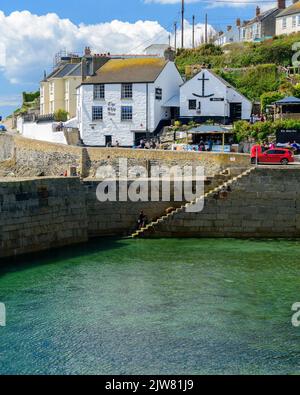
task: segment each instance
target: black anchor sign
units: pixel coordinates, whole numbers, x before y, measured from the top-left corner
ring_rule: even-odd
[[[202,81],[202,95],[199,95],[194,93],[192,94],[196,97],[203,98],[208,98],[214,96],[214,94],[206,95],[205,94],[205,81],[209,81],[209,78],[205,78],[205,73],[203,73],[202,78],[201,78],[197,80]]]

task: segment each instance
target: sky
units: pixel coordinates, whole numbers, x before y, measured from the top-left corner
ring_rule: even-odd
[[[167,43],[169,34],[174,42],[173,27],[175,20],[180,25],[181,0],[0,0],[0,116],[6,116],[21,104],[21,91],[33,91],[39,89],[39,82],[43,76],[44,71],[52,71],[54,54],[63,49],[74,52],[81,53],[87,44],[96,52],[101,53],[107,52],[116,53],[140,53],[149,45],[155,43]],[[223,30],[229,25],[233,25],[238,17],[244,20],[252,18],[255,14],[255,9],[258,3],[262,8],[272,8],[275,4],[270,0],[261,0],[257,3],[253,0],[236,0],[239,4],[233,2],[229,0],[186,0],[186,46],[191,45],[191,26],[192,14],[196,19],[196,42],[200,40],[203,29],[204,18],[207,12],[210,29]]]

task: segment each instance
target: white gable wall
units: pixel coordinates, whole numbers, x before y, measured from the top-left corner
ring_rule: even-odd
[[[151,93],[151,100],[154,104],[155,109],[154,112],[154,120],[155,126],[152,127],[154,131],[161,120],[166,119],[170,119],[171,114],[169,108],[163,107],[163,105],[175,95],[179,95],[180,89],[180,85],[182,85],[183,81],[178,70],[173,62],[169,62],[164,69],[155,82],[152,87],[153,89]],[[162,100],[155,100],[155,88],[162,88]]]
[[[214,118],[228,118],[230,115],[230,103],[242,103],[242,119],[249,119],[251,114],[252,105],[251,102],[238,92],[226,85],[215,76],[207,70],[203,70],[190,80],[180,87],[180,117],[186,117],[193,118],[197,117]],[[194,94],[202,96],[202,81],[200,79],[204,76],[209,81],[205,81],[205,96],[214,95],[205,98],[194,96]],[[197,110],[189,110],[189,100],[197,100]],[[213,101],[210,99],[224,99],[224,101]],[[201,103],[201,108],[199,113],[199,103]]]

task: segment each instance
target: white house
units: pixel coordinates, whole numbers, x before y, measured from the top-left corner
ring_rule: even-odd
[[[223,46],[231,43],[240,42],[241,40],[241,23],[240,19],[237,19],[236,24],[236,26],[227,26],[227,28],[226,32],[220,32],[217,38],[215,39],[214,44],[218,46]]]
[[[282,12],[277,15],[276,22],[276,35],[279,35],[295,33],[300,31],[300,1],[294,0],[292,5],[283,10]]]
[[[169,49],[171,47],[167,44],[153,44],[144,49],[144,53],[145,55],[152,56],[164,57],[164,55],[165,51]]]
[[[138,58],[134,59],[111,59],[91,77],[87,77],[77,89],[77,116],[81,138],[85,145],[96,146],[105,146],[109,144],[115,145],[117,140],[121,146],[131,146],[138,142],[143,137],[149,137],[171,119],[172,111],[171,106],[167,103],[174,97],[179,95],[179,88],[183,81],[174,63],[161,58]]]
[[[180,91],[180,118],[186,121],[193,120],[200,123],[209,120],[213,120],[220,123],[227,124],[237,120],[250,120],[252,109],[252,103],[232,86],[226,81],[212,71],[213,70],[203,69],[198,74],[181,86]]]

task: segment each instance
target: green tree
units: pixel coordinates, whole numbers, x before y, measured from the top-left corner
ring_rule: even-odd
[[[262,111],[265,112],[268,105],[272,105],[275,102],[282,99],[284,96],[282,93],[278,92],[274,91],[276,92],[267,92],[262,94],[260,98],[261,106]]]

